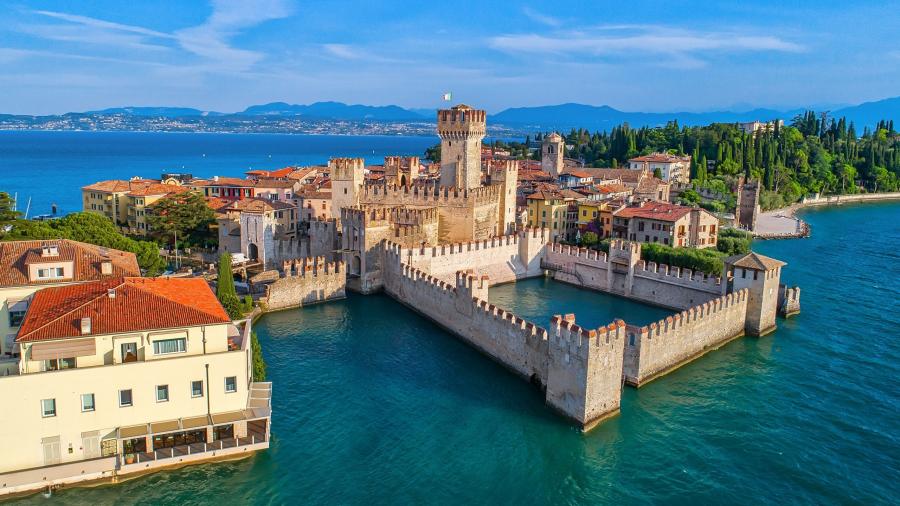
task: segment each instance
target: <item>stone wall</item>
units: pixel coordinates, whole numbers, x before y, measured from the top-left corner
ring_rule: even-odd
[[[640,250],[636,243],[613,241],[609,255],[603,252],[554,243],[548,244],[544,256],[545,266],[553,272],[554,279],[584,287],[615,294],[660,306],[676,309],[684,309],[720,296],[724,289],[720,278],[663,264],[647,263],[640,259]]]
[[[624,358],[624,371],[625,381],[634,386],[639,386],[674,369],[731,340],[744,334],[749,294],[747,288],[701,304],[646,326],[628,326]]]
[[[324,257],[305,258],[283,261],[281,277],[267,286],[264,302],[269,310],[277,310],[298,307],[325,301],[344,298],[346,281],[345,265],[342,261],[332,262],[326,262]]]
[[[780,284],[779,289],[778,306],[779,314],[786,318],[800,313],[800,288],[796,286],[794,287],[789,287],[783,284]]]
[[[391,240],[386,247],[402,258],[404,263],[428,273],[446,282],[452,282],[457,271],[470,269],[478,275],[488,275],[492,285],[543,275],[541,261],[549,235],[545,229],[528,229],[515,233],[478,241],[452,243],[439,246],[406,247]]]
[[[487,302],[489,277],[468,272],[455,273],[455,283],[449,283],[401,261],[402,248],[392,247],[385,251],[384,289],[392,297],[435,322],[485,354],[530,381],[545,387],[547,403],[587,430],[604,418],[618,412],[620,400],[625,323],[618,322],[597,330],[582,329],[574,324],[574,317],[556,328],[552,339],[545,329]]]

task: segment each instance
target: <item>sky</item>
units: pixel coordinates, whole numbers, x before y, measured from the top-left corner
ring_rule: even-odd
[[[647,112],[745,110],[756,107],[836,107],[900,95],[900,1],[704,1],[566,1],[562,2],[482,1],[180,0],[112,0],[52,1],[3,0],[0,4],[0,113],[49,114],[124,106],[177,106],[228,112],[267,102],[308,103],[325,100],[418,108],[439,108],[443,92],[451,92],[454,100],[497,112],[506,108],[574,102]]]

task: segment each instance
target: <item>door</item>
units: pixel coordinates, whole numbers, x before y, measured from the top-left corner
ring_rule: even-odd
[[[82,433],[82,444],[84,459],[90,459],[100,457],[100,438],[98,430],[97,431],[89,432]]]
[[[138,358],[137,355],[137,343],[122,343],[121,346],[121,354],[123,363],[136,362]]]
[[[44,465],[52,465],[60,463],[60,445],[59,436],[48,438],[42,439]]]

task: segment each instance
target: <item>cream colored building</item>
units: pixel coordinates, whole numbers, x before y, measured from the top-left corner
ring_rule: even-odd
[[[43,241],[18,241],[0,242],[0,377],[17,371],[19,350],[15,337],[24,318],[31,299],[35,292],[43,288],[68,285],[120,276],[140,276],[140,271],[134,254],[70,240],[47,240]]]
[[[652,174],[658,169],[662,180],[669,183],[690,183],[690,176],[691,156],[681,156],[664,153],[654,153],[649,155],[633,158],[628,160],[629,170],[644,170],[648,171]]]
[[[181,186],[181,182],[175,178],[168,178],[162,181],[153,179],[144,179],[135,177],[130,180],[113,180],[103,181],[82,187],[83,211],[104,215],[127,233],[138,235],[146,235],[150,230],[146,219],[148,206],[160,199],[167,196],[188,191],[188,187]]]
[[[612,237],[641,242],[656,243],[675,247],[716,248],[719,222],[715,215],[703,209],[660,202],[642,202],[623,208],[613,213]]]
[[[252,382],[252,356],[249,321],[232,322],[204,280],[197,278],[186,279],[115,277],[88,283],[50,287],[35,293],[16,338],[21,351],[16,374],[0,378],[0,392],[5,414],[0,421],[0,495],[89,480],[108,480],[119,476],[200,461],[237,456],[268,447],[271,385]]]

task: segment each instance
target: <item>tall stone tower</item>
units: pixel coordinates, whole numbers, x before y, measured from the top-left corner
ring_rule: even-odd
[[[363,158],[332,158],[328,164],[332,185],[332,217],[340,222],[342,209],[358,205],[360,189],[364,182],[364,171],[365,164]]]
[[[760,182],[756,180],[745,181],[743,176],[738,179],[735,218],[735,227],[746,230],[752,231],[755,229],[759,208]]]
[[[762,336],[776,329],[776,315],[778,306],[780,271],[786,263],[752,252],[731,257],[725,259],[725,268],[729,292],[735,292],[746,287],[749,292],[745,330],[748,335]]]
[[[492,185],[499,184],[501,192],[499,204],[498,235],[503,235],[511,233],[516,230],[516,197],[519,161],[515,160],[497,160],[491,162],[490,169],[490,180]]]
[[[437,130],[441,140],[441,167],[440,184],[445,187],[453,187],[461,189],[481,187],[481,153],[482,141],[486,132],[486,112],[482,110],[476,110],[466,105],[460,104],[448,110],[439,110],[437,114],[438,125]]]
[[[564,168],[564,163],[565,141],[558,133],[554,132],[544,138],[542,144],[542,155],[541,160],[542,170],[550,175],[555,179],[561,174]]]

